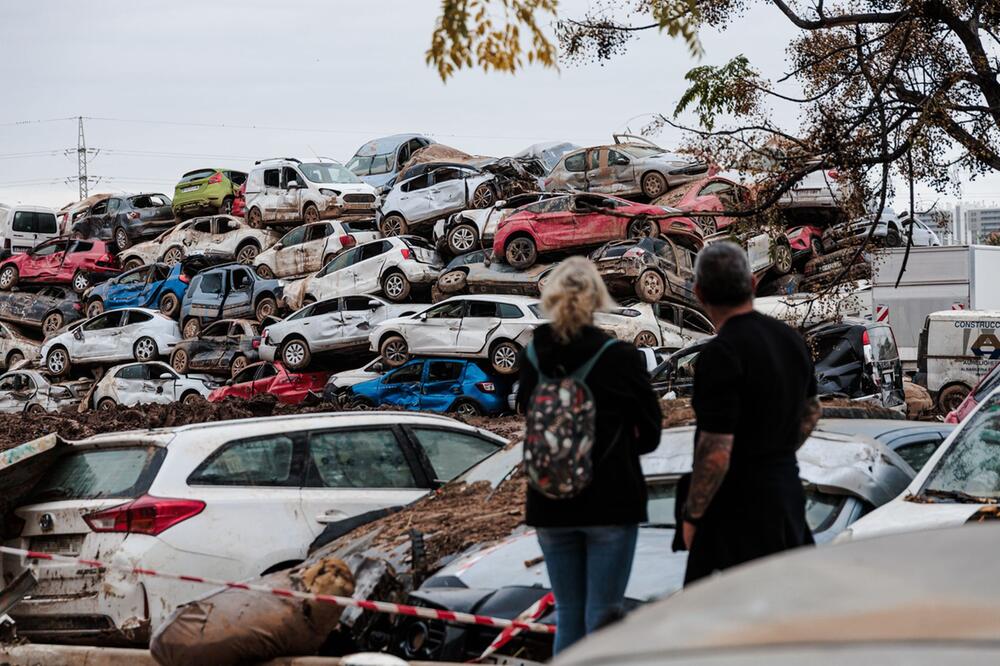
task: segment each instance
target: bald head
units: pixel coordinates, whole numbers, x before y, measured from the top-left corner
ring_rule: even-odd
[[[706,306],[729,307],[738,306],[750,301],[753,294],[753,279],[747,255],[743,248],[729,241],[710,244],[700,251],[697,257],[695,267],[695,284],[699,297]]]

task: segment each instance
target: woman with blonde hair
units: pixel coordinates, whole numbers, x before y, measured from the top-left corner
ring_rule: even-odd
[[[630,342],[616,342],[594,325],[594,313],[614,305],[594,264],[581,256],[563,261],[551,274],[542,290],[542,307],[549,322],[537,328],[521,371],[518,404],[522,411],[535,409],[532,401],[541,376],[547,379],[565,377],[592,363],[583,380],[593,400],[594,434],[589,453],[592,470],[588,484],[571,496],[555,498],[528,484],[525,522],[536,529],[556,601],[556,654],[621,614],[625,591],[632,565],[639,525],[647,520],[647,494],[638,456],[655,450],[659,442],[662,414],[641,355]]]

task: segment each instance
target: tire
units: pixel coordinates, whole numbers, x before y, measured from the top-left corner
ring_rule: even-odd
[[[657,271],[650,269],[643,271],[635,282],[633,287],[638,298],[644,302],[651,303],[657,303],[662,299],[666,289],[666,284],[664,279]]]
[[[492,206],[496,201],[496,193],[491,185],[484,183],[477,187],[473,193],[471,200],[471,208],[476,209],[484,209]]]
[[[260,249],[255,243],[246,243],[237,249],[235,256],[236,262],[243,265],[252,265],[253,261],[259,253]]]
[[[51,374],[57,377],[65,375],[70,369],[71,365],[71,361],[67,350],[60,345],[49,350],[48,354],[45,361],[46,367]]]
[[[136,341],[133,347],[133,354],[136,361],[141,362],[155,361],[159,354],[155,340],[147,336],[143,336]]]
[[[309,203],[304,206],[302,217],[303,223],[308,224],[319,221],[320,217],[318,209],[314,204]]]
[[[176,294],[169,292],[164,294],[160,300],[159,307],[160,312],[166,316],[172,318],[176,316],[180,308],[180,301]]]
[[[304,339],[296,337],[285,343],[282,347],[280,356],[283,364],[288,368],[296,370],[300,370],[308,366],[311,360],[311,354],[308,343]]]
[[[500,374],[509,375],[516,373],[519,369],[519,360],[521,349],[517,343],[505,340],[496,343],[491,347],[490,354],[490,363],[493,370]]]
[[[44,415],[47,413],[45,409],[42,405],[38,404],[33,404],[28,406],[27,411],[26,409],[27,414],[34,416],[39,416]]]
[[[175,349],[170,358],[170,365],[178,374],[186,375],[190,368],[190,361],[187,350],[181,349]]]
[[[456,256],[464,254],[473,250],[479,242],[479,233],[477,228],[471,224],[459,224],[451,229],[448,233],[447,238],[447,243],[449,251]]]
[[[261,211],[255,207],[251,207],[247,213],[246,222],[252,229],[264,229],[264,223]]]
[[[127,260],[123,265],[123,273],[139,267],[143,266],[143,260],[136,257],[132,257]]]
[[[379,224],[379,229],[384,237],[388,237],[404,235],[408,232],[408,226],[404,218],[401,215],[393,213],[383,218]]]
[[[628,225],[626,235],[630,239],[634,239],[648,237],[656,237],[659,232],[658,223],[643,216],[636,216]]]
[[[166,250],[163,256],[163,263],[173,266],[183,260],[184,252],[182,248],[178,246],[172,246]]]
[[[793,269],[793,256],[790,246],[784,243],[778,243],[774,249],[774,257],[773,270],[775,274],[780,276],[788,274]]]
[[[194,391],[189,391],[181,396],[180,403],[187,405],[195,404],[203,397],[198,393]]]
[[[21,352],[17,350],[12,350],[8,355],[6,361],[5,369],[9,370],[12,366],[24,360],[24,356]]]
[[[956,409],[964,400],[971,390],[967,386],[960,384],[953,384],[940,391],[937,397],[937,405],[942,414],[946,414]]]
[[[481,408],[474,402],[470,400],[458,400],[452,407],[450,411],[456,415],[469,417],[482,416],[483,413]]]
[[[225,215],[231,215],[233,206],[234,198],[230,196],[226,196],[223,200],[220,206],[218,213]]]
[[[17,285],[19,277],[18,269],[14,265],[9,265],[0,270],[0,290],[9,290]]]
[[[277,309],[277,304],[274,298],[269,296],[259,299],[255,307],[255,315],[258,322],[262,322],[266,317],[273,316]]]
[[[410,282],[402,272],[395,270],[388,273],[383,277],[382,284],[382,291],[388,299],[394,302],[402,302],[411,294],[412,286]]]
[[[709,236],[714,234],[718,232],[717,224],[714,218],[704,218],[704,221],[700,222],[700,227],[701,227],[703,236]]]
[[[451,270],[441,276],[438,280],[437,287],[442,294],[453,294],[461,292],[467,287],[467,276],[464,270]]]
[[[355,397],[350,400],[348,407],[351,409],[361,411],[367,411],[375,408],[375,404],[370,399],[362,397]]]
[[[121,252],[128,249],[132,244],[127,232],[123,227],[118,227],[115,231],[115,243],[119,252]]]
[[[77,270],[72,279],[72,287],[76,293],[81,294],[85,292],[91,285],[90,280],[83,272]]]
[[[893,226],[888,226],[887,233],[885,239],[885,245],[888,247],[899,247],[903,245],[903,240],[899,230]]]
[[[86,309],[86,315],[88,318],[96,316],[103,313],[105,309],[103,301],[99,298],[98,298],[88,302]]]
[[[649,331],[641,331],[636,337],[634,341],[634,345],[639,348],[646,347],[653,347],[657,346],[657,342],[656,335]]]
[[[234,377],[247,367],[248,364],[247,359],[244,355],[240,354],[233,358],[230,364],[230,376]]]
[[[537,247],[533,239],[527,236],[519,236],[508,241],[505,251],[505,257],[508,264],[517,269],[522,270],[529,268],[535,264],[537,260]]]
[[[643,194],[651,200],[655,199],[665,193],[667,189],[667,182],[664,176],[657,172],[653,171],[643,175],[641,182],[641,187]]]
[[[403,337],[393,334],[384,339],[379,348],[381,356],[387,365],[394,368],[402,366],[409,360],[410,356],[407,343]]]
[[[42,330],[46,337],[54,333],[64,325],[64,317],[61,312],[52,312],[45,316],[45,317],[42,321]]]
[[[270,267],[264,264],[260,264],[255,267],[255,271],[260,278],[264,279],[274,279],[274,273]]]
[[[197,337],[201,330],[201,323],[199,319],[195,317],[191,317],[184,322],[182,330],[182,335],[184,339],[192,339]]]
[[[110,411],[114,409],[118,405],[111,397],[101,398],[96,408],[100,411]]]

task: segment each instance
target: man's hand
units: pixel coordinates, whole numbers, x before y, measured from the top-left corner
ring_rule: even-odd
[[[689,522],[684,521],[682,526],[683,534],[683,539],[686,550],[690,551],[691,549],[696,531],[696,526]]]

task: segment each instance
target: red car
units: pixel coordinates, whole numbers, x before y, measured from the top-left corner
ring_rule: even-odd
[[[797,226],[788,228],[785,233],[793,253],[793,257],[797,260],[806,255],[810,257],[817,257],[823,254],[822,236],[825,230],[816,226],[807,225],[803,226]]]
[[[523,270],[535,264],[540,254],[597,247],[611,241],[664,233],[675,241],[696,251],[703,245],[702,231],[696,223],[685,217],[663,217],[666,213],[675,212],[663,207],[637,203],[614,197],[589,193],[572,193],[527,205],[498,223],[494,239],[492,256],[496,259],[505,259],[512,267]]]
[[[946,416],[945,422],[955,424],[961,423],[976,407],[979,403],[992,393],[992,391],[1000,387],[1000,363],[997,363],[979,382],[975,388],[968,394],[960,405]]]
[[[752,203],[752,194],[749,189],[727,178],[717,175],[711,175],[705,178],[678,186],[654,201],[655,205],[677,209],[684,212],[708,212],[730,210],[736,210],[747,207]],[[705,236],[711,235],[726,228],[734,222],[735,218],[724,216],[696,218],[700,225]]]
[[[21,283],[46,284],[70,284],[77,293],[82,293],[89,287],[122,273],[117,257],[110,251],[107,242],[95,239],[78,239],[62,237],[47,241],[22,254],[15,255],[0,264],[0,290],[8,290]]]
[[[244,218],[246,211],[246,200],[245,196],[246,188],[246,181],[239,188],[236,196],[233,202],[230,214],[236,217]]]
[[[280,402],[288,404],[300,404],[312,392],[322,396],[330,372],[310,372],[298,373],[290,372],[279,363],[260,362],[247,366],[225,385],[214,390],[208,395],[208,400],[212,402],[220,401],[228,397],[249,399],[259,395],[268,394],[274,395]]]

